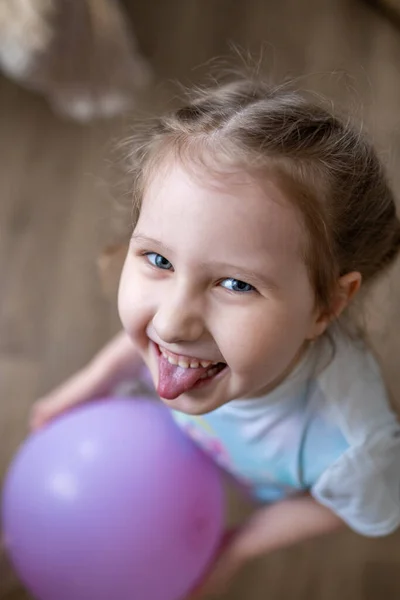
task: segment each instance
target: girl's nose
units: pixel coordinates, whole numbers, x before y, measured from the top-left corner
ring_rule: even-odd
[[[166,299],[160,302],[156,313],[153,319],[153,325],[156,332],[160,339],[166,343],[192,342],[198,340],[202,335],[204,331],[204,321],[202,311],[198,302],[187,296],[181,295],[178,297]]]

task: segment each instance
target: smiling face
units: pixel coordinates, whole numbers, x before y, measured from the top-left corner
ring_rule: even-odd
[[[204,414],[234,399],[258,396],[271,390],[293,368],[307,340],[315,336],[318,325],[314,295],[302,254],[304,235],[299,217],[272,180],[261,186],[247,174],[220,176],[216,178],[195,176],[175,163],[152,179],[144,195],[140,216],[134,232],[122,275],[119,294],[119,309],[122,322],[149,368],[161,396],[173,408],[191,414]]]

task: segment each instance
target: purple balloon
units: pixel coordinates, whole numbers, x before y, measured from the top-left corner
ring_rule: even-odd
[[[103,399],[71,411],[27,439],[13,462],[5,482],[3,497],[3,523],[6,545],[12,561],[22,580],[38,600],[177,600],[185,597],[205,572],[219,545],[223,526],[223,489],[218,469],[177,427],[167,409],[159,402],[137,397]]]

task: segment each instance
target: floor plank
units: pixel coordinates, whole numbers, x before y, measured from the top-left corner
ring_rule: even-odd
[[[85,127],[58,119],[50,111],[43,99],[23,90],[10,81],[0,77],[0,478],[4,475],[11,458],[26,432],[26,420],[30,405],[37,396],[84,363],[118,326],[115,309],[103,296],[95,266],[97,255],[109,236],[114,188],[107,188],[107,156],[113,140],[121,134],[128,119]],[[298,85],[326,95],[349,110],[372,135],[388,167],[396,193],[400,193],[400,171],[397,166],[400,155],[400,33],[361,0],[282,0],[278,2],[222,0],[152,0],[148,2],[126,2],[141,46],[154,67],[157,77],[154,87],[138,101],[137,115],[146,115],[174,103],[175,80],[201,82],[216,56],[228,56],[233,45],[263,57],[262,69],[276,78],[289,75],[298,79]],[[347,532],[266,557],[247,569],[224,598],[254,600],[365,600],[397,600],[400,590],[400,533],[383,540],[365,540]],[[396,404],[400,407],[400,377],[398,373],[400,305],[400,265],[378,287],[366,315]],[[0,549],[0,600],[21,600],[26,597]],[[232,499],[232,511],[238,519],[244,510],[238,499]]]

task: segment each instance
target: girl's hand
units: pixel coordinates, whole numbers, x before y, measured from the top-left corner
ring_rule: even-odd
[[[231,530],[226,533],[224,537],[218,554],[214,563],[204,579],[195,589],[190,596],[188,600],[198,600],[210,594],[220,594],[226,591],[231,580],[246,562],[245,557],[240,555],[239,546],[235,543],[240,535],[239,530]]]
[[[61,413],[73,407],[97,397],[107,395],[113,387],[125,378],[136,376],[140,367],[141,362],[138,354],[127,335],[123,332],[115,337],[110,343],[105,346],[87,366],[33,405],[30,418],[30,426],[32,430],[36,430]]]
[[[242,566],[252,559],[272,551],[289,546],[314,537],[332,532],[344,526],[340,518],[327,508],[319,504],[309,494],[298,497],[281,501],[274,504],[258,509],[242,527],[231,534],[224,540],[219,556],[211,570],[205,579],[194,592],[189,600],[199,600],[208,594],[219,594],[225,590],[230,580]]]
[[[35,431],[41,427],[61,413],[77,405],[90,400],[97,396],[102,394],[102,387],[99,375],[94,369],[89,366],[80,371],[54,390],[36,402],[32,408],[30,418],[30,428]]]

